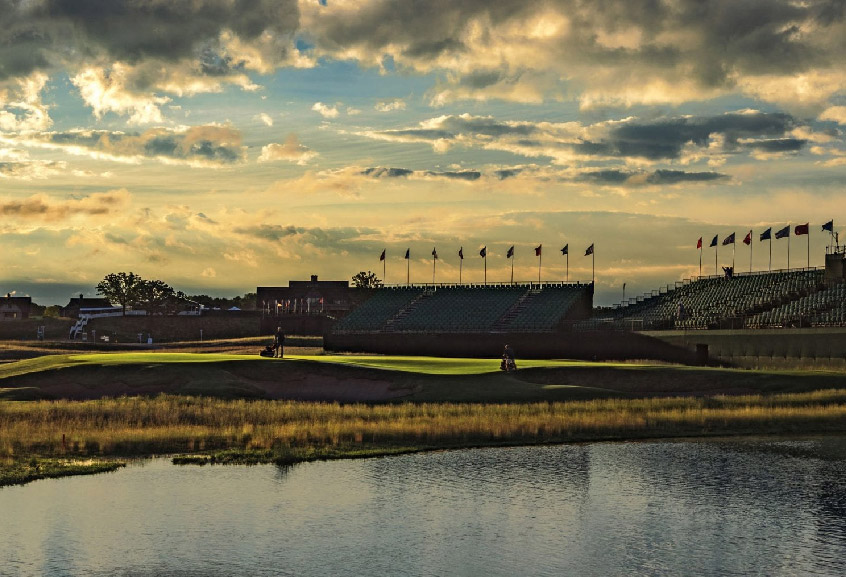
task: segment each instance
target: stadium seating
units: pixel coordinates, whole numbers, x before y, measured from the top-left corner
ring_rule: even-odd
[[[521,332],[544,332],[552,330],[562,322],[579,302],[589,304],[588,285],[562,283],[547,285],[480,285],[382,288],[375,290],[373,295],[338,323],[333,330],[339,333],[428,333]]]
[[[759,326],[765,317],[759,315],[802,298],[822,289],[824,270],[800,270],[796,271],[739,275],[730,278],[712,277],[685,283],[657,295],[646,297],[638,302],[597,315],[599,319],[625,327],[648,329],[703,329],[721,327],[741,328],[745,326]]]

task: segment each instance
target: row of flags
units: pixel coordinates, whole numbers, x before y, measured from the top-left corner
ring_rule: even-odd
[[[794,228],[794,236],[809,235],[809,223],[796,225]],[[790,236],[790,225],[788,225],[775,232],[775,239],[785,238]],[[773,238],[772,227],[769,227],[759,235],[759,241],[770,240]],[[822,225],[821,232],[827,231],[835,235],[834,230],[833,220]],[[732,233],[723,239],[722,245],[726,246],[730,244],[735,244],[735,233]],[[746,235],[742,242],[747,245],[751,245],[753,232],[751,229]],[[716,247],[718,244],[718,235],[715,235],[711,241],[709,247]],[[699,237],[696,248],[700,250],[703,246],[703,237]]]
[[[515,255],[515,245],[512,245],[508,250],[505,257],[509,259]],[[589,256],[594,254],[594,244],[592,243],[585,251],[584,256]],[[542,256],[542,244],[534,248],[535,256],[540,257]],[[567,244],[559,251],[564,255],[569,255],[569,245]],[[487,257],[487,247],[485,246],[479,252],[480,257],[485,258]],[[386,259],[386,249],[383,249],[378,260],[385,261]],[[436,247],[433,247],[432,253],[431,253],[434,259],[438,259],[438,255]],[[461,247],[458,252],[459,259],[462,260],[464,259],[463,247]],[[410,249],[407,249],[404,256],[406,260],[410,259]],[[699,247],[701,247],[701,238]]]

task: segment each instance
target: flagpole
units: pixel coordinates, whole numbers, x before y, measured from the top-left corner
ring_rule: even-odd
[[[733,248],[732,265],[732,274],[734,273],[735,265],[736,241],[732,243]],[[732,240],[736,240],[736,238]]]
[[[405,260],[407,260],[407,286],[410,286],[410,254],[409,257]]]
[[[807,267],[809,270],[810,266],[810,231],[808,231],[807,237]]]
[[[386,259],[382,259],[383,265],[383,282],[386,281]]]
[[[719,243],[718,241],[715,245],[715,276],[719,275],[718,274],[718,247]]]
[[[750,248],[750,266],[749,271],[751,274],[752,270],[752,249],[753,243],[752,234],[752,230],[750,230],[749,235],[750,240],[749,244]]]
[[[515,258],[513,254],[512,253],[511,262],[511,282],[512,286],[514,282],[513,278],[514,278],[513,270],[514,272],[514,260]]]
[[[769,272],[773,271],[772,270],[772,233],[770,234],[769,243]]]
[[[787,269],[789,272],[790,268],[790,235],[789,224],[788,226],[788,233],[787,238],[788,238],[787,259]]]
[[[569,281],[569,250],[566,256],[566,274],[565,279],[568,283]]]
[[[700,252],[699,257],[699,276],[701,279],[702,273],[702,247],[700,243],[699,252]]]
[[[433,280],[432,284],[434,287],[435,283],[435,274],[436,262],[437,258],[435,254],[435,252],[433,249]]]
[[[592,283],[595,287],[595,247],[591,254],[592,258]],[[593,243],[592,246],[594,246]]]
[[[463,283],[462,282],[462,273],[463,263],[463,259],[460,259],[459,279],[459,284]]]
[[[486,277],[486,253],[484,259],[484,282],[485,286],[487,284]]]
[[[540,286],[541,280],[541,273],[542,255],[542,251],[541,254],[539,256],[539,266],[538,283]]]

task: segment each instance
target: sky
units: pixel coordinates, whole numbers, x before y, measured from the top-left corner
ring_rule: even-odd
[[[483,282],[482,246],[487,246],[487,282],[520,281],[596,280],[595,305],[613,304],[644,292],[701,274],[697,240],[703,236],[702,275],[733,263],[739,271],[786,268],[789,241],[791,266],[822,266],[829,237],[820,227],[833,218],[835,232],[846,231],[846,6],[842,1],[695,0],[466,0],[0,0],[0,292],[29,295],[39,304],[65,304],[73,294],[94,295],[97,282],[111,272],[130,271],[192,294],[232,296],[317,275],[322,280],[347,280],[360,271],[384,272],[385,283],[433,282]],[[810,235],[762,242],[760,232],[809,222]],[[734,231],[736,245],[721,245]],[[751,229],[752,245],[740,242]]]

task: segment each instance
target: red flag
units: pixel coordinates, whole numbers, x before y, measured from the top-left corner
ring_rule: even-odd
[[[702,244],[703,240],[701,236],[698,240],[696,248],[699,249],[703,248],[702,247]]]
[[[384,248],[380,256],[380,261],[384,261],[386,257],[386,251]]]
[[[751,244],[752,238],[752,231],[750,230],[747,234],[743,241],[744,244],[749,245]]]
[[[809,234],[809,223],[806,223],[802,225],[796,225],[794,232],[795,235],[805,235]]]
[[[535,248],[536,257],[537,256],[541,256],[542,252],[542,244]]]

